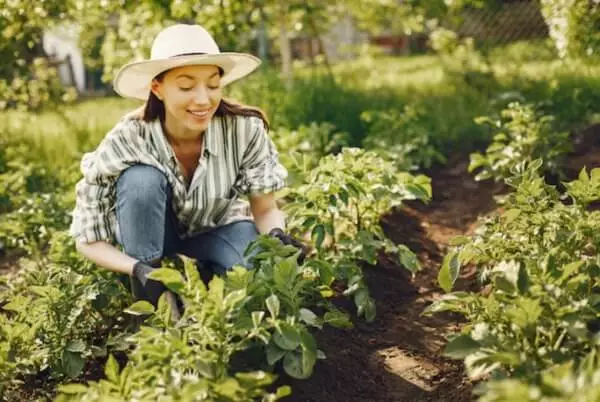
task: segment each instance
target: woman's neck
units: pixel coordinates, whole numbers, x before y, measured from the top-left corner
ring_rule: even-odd
[[[184,129],[180,127],[172,127],[167,121],[162,124],[164,133],[168,141],[172,147],[181,149],[182,148],[186,148],[197,145],[201,143],[203,138],[204,132],[192,133],[188,132]]]

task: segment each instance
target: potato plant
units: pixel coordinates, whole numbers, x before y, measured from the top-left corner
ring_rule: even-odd
[[[529,162],[542,157],[544,170],[555,175],[561,175],[565,157],[571,150],[572,145],[570,141],[568,132],[562,132],[556,131],[553,124],[555,116],[540,113],[534,105],[512,102],[500,114],[500,118],[480,117],[475,120],[480,125],[488,124],[494,132],[493,141],[487,148],[484,154],[477,152],[471,154],[468,168],[469,172],[477,172],[475,180],[484,180],[492,178],[497,181],[507,178],[511,176],[511,170],[521,163]]]
[[[113,274],[99,270],[83,260],[75,251],[72,243],[65,243],[67,235],[63,233],[52,238],[48,259],[24,261],[19,272],[2,278],[0,292],[0,395],[10,399],[17,399],[18,389],[27,378],[43,372],[60,381],[81,375],[86,361],[106,355],[111,348],[109,339],[99,340],[98,336],[110,332],[114,335],[126,331],[126,324],[119,319],[120,313],[130,299],[126,290]]]
[[[402,110],[390,109],[383,111],[372,110],[363,112],[360,117],[368,126],[368,135],[363,141],[365,148],[373,150],[395,164],[398,170],[413,171],[424,168],[428,168],[437,163],[445,163],[446,159],[435,147],[432,143],[432,134],[426,123],[427,119],[422,110],[407,104]]]
[[[375,307],[366,287],[359,263],[363,261],[373,265],[377,263],[377,255],[381,251],[396,255],[400,264],[413,273],[421,269],[416,256],[404,245],[395,245],[385,236],[379,222],[384,213],[408,200],[428,201],[431,196],[430,179],[423,175],[416,176],[396,170],[393,164],[380,157],[375,153],[356,148],[344,148],[341,153],[322,158],[317,167],[306,171],[304,184],[290,190],[288,196],[292,201],[285,206],[290,216],[289,226],[298,234],[310,233],[316,248],[316,256],[331,266],[333,276],[346,282],[348,287],[344,294],[353,297],[359,313],[370,321],[375,318]]]
[[[600,269],[599,251],[600,247],[600,211],[588,209],[590,203],[600,199],[600,169],[582,170],[578,179],[565,184],[566,193],[561,195],[556,188],[545,183],[539,172],[543,162],[537,160],[529,164],[520,164],[513,171],[513,176],[507,182],[515,189],[502,200],[502,212],[485,219],[474,237],[458,237],[453,240],[453,247],[445,257],[438,278],[441,287],[449,293],[463,266],[474,263],[478,268],[486,290],[483,294],[452,291],[426,309],[428,314],[444,311],[452,311],[464,315],[468,322],[461,332],[452,338],[446,346],[446,355],[464,360],[469,374],[475,378],[491,374],[494,379],[509,378],[542,387],[548,371],[567,362],[577,366],[582,359],[596,348],[598,337],[598,320],[600,313],[599,281]]]
[[[306,378],[311,375],[317,358],[323,357],[309,328],[319,328],[325,323],[339,325],[350,321],[342,314],[333,310],[320,317],[308,307],[319,298],[318,277],[297,264],[297,251],[294,247],[278,245],[275,239],[263,237],[253,246],[262,249],[254,258],[256,269],[249,270],[239,267],[229,272],[224,278],[216,277],[206,286],[201,279],[194,262],[184,258],[184,275],[177,269],[163,268],[152,274],[153,278],[161,281],[172,291],[180,296],[185,307],[181,318],[175,321],[163,295],[156,310],[146,301],[137,302],[127,310],[133,314],[150,315],[148,322],[129,340],[134,349],[126,366],[120,373],[111,359],[106,366],[107,379],[87,386],[71,385],[61,388],[63,395],[57,400],[104,400],[108,398],[132,399],[185,398],[195,394],[195,400],[251,401],[259,398],[270,401],[289,394],[289,387],[281,387],[273,394],[264,390],[276,377],[262,371],[238,371],[233,368],[236,355],[252,349],[262,349],[264,365],[271,368],[279,362],[287,374],[296,378]],[[244,366],[254,368],[261,363],[245,362]],[[164,383],[167,387],[156,387]]]

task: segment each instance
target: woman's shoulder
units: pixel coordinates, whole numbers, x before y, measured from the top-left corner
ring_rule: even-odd
[[[140,138],[145,138],[148,134],[152,126],[153,122],[147,122],[142,119],[132,115],[126,114],[119,120],[115,124],[107,134],[106,138],[108,139],[115,138],[133,140]]]
[[[227,116],[219,117],[226,121],[228,129],[236,131],[235,135],[251,136],[255,135],[258,131],[265,131],[265,126],[264,122],[261,118],[257,116],[239,115],[231,115]]]

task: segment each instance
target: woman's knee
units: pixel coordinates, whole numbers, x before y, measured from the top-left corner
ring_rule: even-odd
[[[214,272],[221,274],[235,266],[240,265],[248,268],[252,268],[250,259],[245,256],[245,252],[248,246],[257,238],[259,234],[254,223],[249,221],[242,221],[216,228],[209,232],[200,235],[187,241],[183,253],[197,259],[210,265]]]
[[[165,174],[153,166],[138,164],[128,168],[121,173],[117,182],[117,198],[124,198],[135,203],[139,206],[141,202],[160,199],[159,195],[167,195],[168,183]]]

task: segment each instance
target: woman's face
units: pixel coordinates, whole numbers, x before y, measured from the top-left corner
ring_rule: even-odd
[[[208,126],[222,98],[222,91],[220,83],[220,76],[218,67],[210,65],[195,65],[175,68],[167,72],[161,81],[153,80],[152,85],[152,90],[157,97],[163,101],[165,108],[165,125],[169,135],[177,139],[184,140],[197,138]]]

